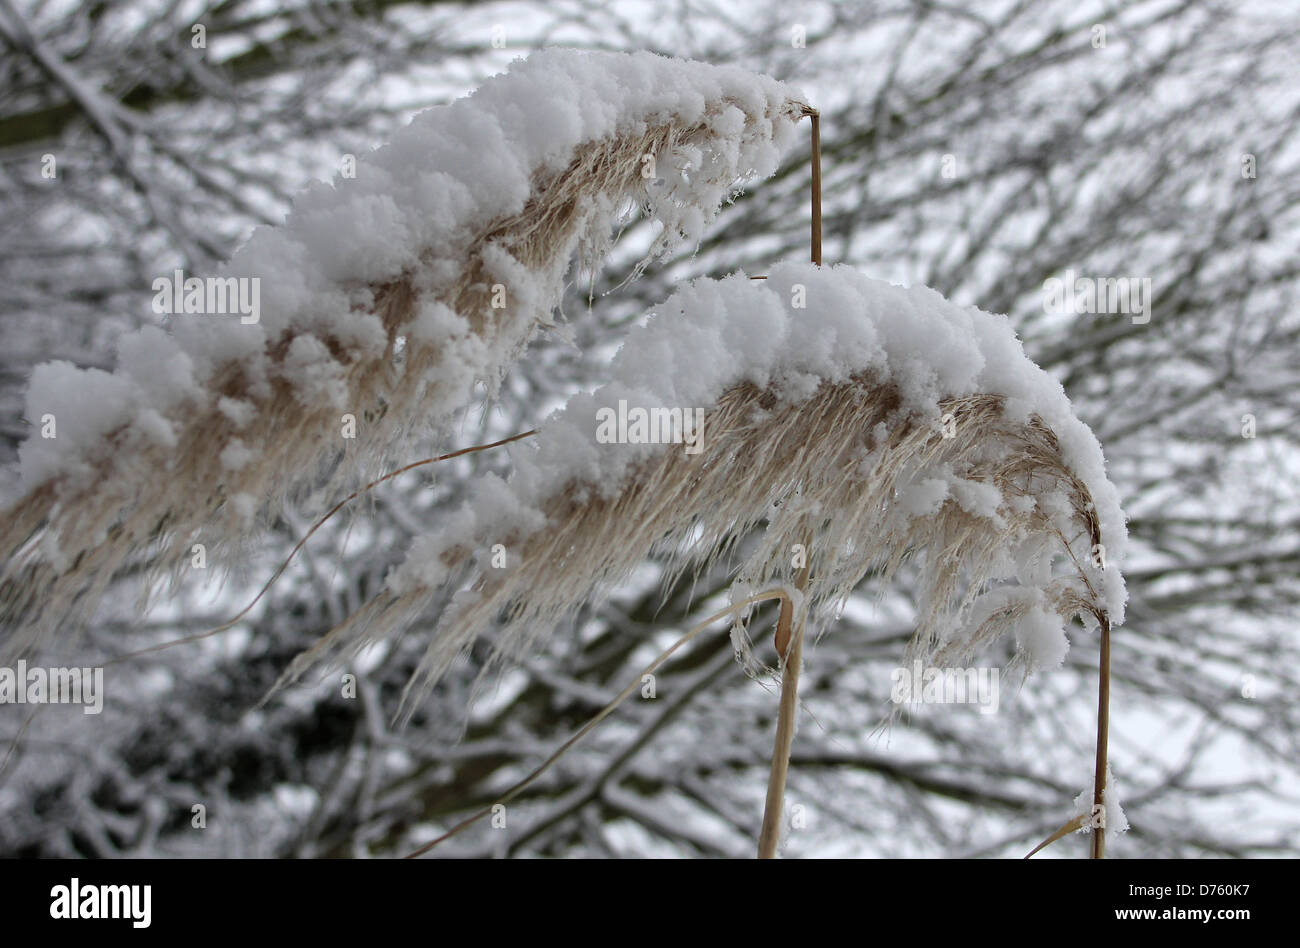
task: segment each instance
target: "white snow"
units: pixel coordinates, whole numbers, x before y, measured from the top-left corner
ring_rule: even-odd
[[[898,506],[910,516],[925,516],[935,514],[949,497],[949,482],[943,478],[926,478],[911,485],[898,499]]]
[[[1106,770],[1106,782],[1104,794],[1105,824],[1105,832],[1108,837],[1126,832],[1130,824],[1121,806],[1118,790],[1108,764]],[[1089,786],[1078,795],[1073,802],[1076,815],[1089,816],[1093,815],[1095,780],[1089,782]],[[1092,832],[1091,821],[1082,828],[1087,832]]]
[[[1017,645],[1025,657],[1030,671],[1047,671],[1061,666],[1069,648],[1069,644],[1060,615],[1036,603],[1016,625]]]
[[[254,405],[248,402],[222,396],[218,401],[218,408],[225,417],[230,420],[233,426],[237,429],[247,426],[252,420],[256,410]]]
[[[950,475],[948,479],[951,494],[961,508],[974,516],[982,517],[991,521],[1000,527],[1004,521],[998,512],[1003,502],[1002,494],[995,485]]]
[[[20,458],[22,476],[27,483],[34,485],[60,473],[79,481],[95,473],[92,465],[80,457],[77,446],[130,423],[140,410],[141,392],[127,380],[98,369],[81,369],[68,362],[60,360],[37,366],[33,373],[27,395],[27,416],[35,430],[22,447]],[[47,419],[53,420],[52,437],[47,436]]]
[[[240,439],[232,439],[221,452],[221,461],[224,468],[233,471],[238,471],[247,465],[253,458],[253,454]]]

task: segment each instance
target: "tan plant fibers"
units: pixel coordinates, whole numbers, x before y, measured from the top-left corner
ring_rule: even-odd
[[[427,430],[470,397],[464,366],[484,347],[510,356],[492,368],[499,373],[554,312],[573,255],[593,268],[609,247],[609,223],[628,202],[644,197],[643,155],[667,156],[688,147],[709,150],[709,117],[732,106],[721,100],[703,121],[686,124],[664,122],[582,147],[566,170],[536,179],[524,211],[483,228],[453,261],[425,252],[422,266],[456,264],[458,276],[435,286],[419,271],[371,288],[369,311],[380,318],[388,341],[381,359],[360,356],[339,338],[320,338],[336,365],[357,423],[354,441],[339,438],[340,412],[328,399],[301,399],[285,360],[298,335],[288,330],[269,348],[270,386],[261,390],[238,360],[231,360],[206,383],[212,398],[188,405],[174,448],[142,440],[129,426],[110,433],[94,475],[79,482],[66,478],[49,481],[18,501],[0,522],[0,619],[11,628],[0,657],[24,654],[58,623],[81,620],[118,572],[143,565],[153,581],[170,571],[174,580],[190,556],[192,542],[203,541],[210,559],[229,563],[252,525],[249,507],[276,510],[287,495],[322,482],[333,492],[378,472],[410,432]],[[407,333],[420,306],[436,300],[469,321],[470,336],[431,344]],[[239,428],[216,405],[218,397],[239,400],[257,408],[251,422]],[[234,437],[251,450],[250,460],[236,472],[225,468],[221,453]],[[765,122],[797,121],[806,107],[791,101]],[[491,307],[491,286],[498,282],[512,285],[504,309]],[[650,254],[669,246],[678,235],[664,232]]]
[[[545,502],[546,529],[473,541],[504,544],[513,559],[510,569],[483,568],[442,619],[406,696],[432,685],[464,649],[502,613],[505,619],[492,659],[528,650],[562,618],[598,592],[623,580],[653,551],[668,553],[666,581],[722,557],[734,558],[739,540],[766,522],[761,538],[739,567],[738,578],[754,589],[788,584],[795,573],[791,554],[796,544],[806,544],[810,582],[803,607],[811,620],[837,605],[873,570],[888,579],[910,555],[924,551],[918,625],[910,653],[936,661],[958,661],[1011,627],[1025,609],[1012,604],[971,628],[957,631],[1009,548],[1055,550],[1073,567],[1046,588],[1052,606],[1065,619],[1083,611],[1103,616],[1087,564],[1073,550],[1101,542],[1088,491],[1064,462],[1056,437],[1036,416],[1025,424],[1008,420],[999,394],[976,394],[940,402],[955,420],[954,436],[947,437],[925,420],[901,415],[897,390],[860,376],[844,384],[823,383],[811,398],[793,404],[748,382],[730,388],[705,415],[703,450],[694,456],[669,447],[635,466],[614,496],[603,495],[591,485],[571,481]],[[947,463],[961,478],[995,485],[1005,498],[1000,521],[970,514],[950,499],[931,516],[900,517],[896,497],[916,473],[935,463]],[[350,653],[408,624],[429,601],[431,590],[417,589],[401,594],[383,593],[292,664],[283,681],[293,680],[314,660],[338,648]],[[1074,535],[1063,535],[1047,512],[1034,505],[1005,503],[1012,497],[1040,497],[1061,490],[1070,499]],[[462,567],[483,550],[456,545],[442,553],[445,566]]]

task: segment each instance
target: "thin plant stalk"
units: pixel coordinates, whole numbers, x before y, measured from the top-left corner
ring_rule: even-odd
[[[1100,624],[1100,643],[1096,756],[1093,812],[1096,817],[1091,843],[1091,859],[1102,859],[1105,855],[1105,798],[1108,757],[1109,705],[1110,681],[1110,626],[1108,618],[1103,618]]]
[[[760,859],[775,858],[780,839],[780,830],[784,807],[784,794],[794,736],[798,702],[798,686],[802,660],[804,624],[802,615],[795,621],[793,604],[788,599],[782,602],[775,642],[782,662],[782,685],[776,734],[758,853]],[[802,592],[806,589],[809,571],[806,565],[797,575],[796,587]]]
[[[811,158],[812,162],[811,177],[811,254],[813,263],[820,266],[822,262],[822,205],[821,182],[821,161],[820,116],[818,111],[810,108],[808,112],[811,120]]]

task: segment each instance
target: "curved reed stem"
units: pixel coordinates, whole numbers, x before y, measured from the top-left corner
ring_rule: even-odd
[[[776,733],[763,821],[760,835],[758,857],[764,859],[775,858],[780,840],[780,828],[784,809],[783,800],[795,730],[798,707],[798,691],[805,623],[802,614],[796,620],[792,603],[788,600],[782,602],[776,637],[777,646],[782,662],[782,686]],[[806,565],[797,576],[796,587],[802,592],[806,589],[809,571]]]

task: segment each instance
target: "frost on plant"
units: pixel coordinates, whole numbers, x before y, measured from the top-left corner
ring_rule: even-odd
[[[631,333],[613,366],[613,381],[593,393],[576,396],[518,451],[512,478],[486,477],[465,505],[434,533],[416,539],[382,594],[295,664],[290,677],[333,647],[354,648],[404,626],[446,582],[465,586],[438,625],[414,686],[435,682],[457,655],[502,614],[497,654],[525,651],[577,606],[622,581],[652,552],[665,553],[669,578],[718,558],[735,558],[738,589],[790,584],[795,547],[803,548],[811,574],[806,606],[810,619],[831,614],[871,572],[887,578],[912,556],[920,569],[918,626],[908,657],[935,664],[957,664],[1004,633],[1015,634],[1021,661],[1030,669],[1058,665],[1065,654],[1067,622],[1121,624],[1127,594],[1118,567],[1126,538],[1124,518],[1094,435],[1074,414],[1061,385],[1027,359],[1006,317],[952,304],[928,288],[903,288],[867,278],[850,268],[782,263],[760,284],[742,274],[692,284],[656,308],[647,324]],[[700,451],[662,443],[607,443],[596,435],[600,410],[620,402],[657,409],[705,407]],[[510,570],[489,568],[492,543],[516,551]],[[755,530],[762,539],[740,557],[738,541]]]
[[[1081,832],[1091,832],[1101,828],[1108,836],[1121,834],[1129,830],[1129,822],[1121,806],[1115,781],[1107,764],[1104,788],[1104,803],[1099,810],[1094,801],[1094,788],[1092,784],[1074,799],[1073,804],[1077,816],[1082,817]]]
[[[608,248],[612,222],[632,204],[641,205],[663,227],[650,255],[695,238],[744,179],[771,175],[804,108],[786,86],[743,70],[632,54],[541,51],[452,105],[425,111],[383,148],[357,163],[355,176],[301,194],[283,227],[258,229],[217,276],[260,281],[260,315],[256,322],[220,315],[176,315],[167,330],[149,326],[123,339],[114,373],[56,362],[37,367],[27,395],[27,416],[34,426],[47,414],[57,419],[57,438],[31,437],[20,451],[23,494],[5,514],[0,553],[7,561],[0,589],[0,614],[14,630],[3,647],[11,655],[27,649],[68,614],[89,608],[115,572],[145,553],[161,568],[176,568],[200,539],[218,561],[288,494],[324,483],[335,489],[377,471],[418,433],[430,432],[469,402],[475,381],[494,383],[536,332],[550,323],[574,258],[592,268]]]

